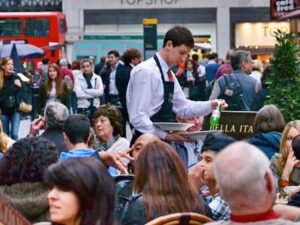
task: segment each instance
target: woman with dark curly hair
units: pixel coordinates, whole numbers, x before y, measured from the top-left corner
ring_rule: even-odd
[[[113,225],[113,217],[114,201],[115,187],[114,180],[109,175],[105,166],[97,159],[90,157],[85,157],[81,158],[70,158],[59,162],[49,167],[45,175],[45,183],[52,187],[52,190],[48,193],[48,198],[50,210],[50,217],[52,222],[56,224],[67,225]]]
[[[48,66],[48,71],[45,83],[40,89],[40,103],[41,109],[45,108],[45,105],[50,102],[59,102],[63,104],[69,109],[70,103],[69,93],[67,85],[63,82],[63,81],[60,74],[59,68],[56,64],[52,64]]]
[[[133,193],[135,193],[125,212],[122,222],[123,225],[142,225],[155,218],[173,213],[186,212],[193,212],[205,214],[204,205],[203,201],[189,185],[187,171],[182,160],[173,148],[168,144],[161,141],[157,141],[144,146],[134,164],[135,172],[133,183]]]
[[[102,105],[94,112],[92,121],[95,132],[94,148],[98,151],[123,151],[129,149],[129,141],[121,136],[122,132],[122,119],[120,111],[115,106],[110,104],[105,104],[107,105]]]
[[[34,223],[35,222],[46,221],[48,218],[48,208],[47,195],[49,190],[43,182],[43,175],[48,166],[54,163],[58,160],[57,152],[54,144],[46,139],[38,138],[25,138],[15,142],[8,151],[4,153],[4,157],[0,162],[0,197],[5,199],[24,216],[30,221]]]

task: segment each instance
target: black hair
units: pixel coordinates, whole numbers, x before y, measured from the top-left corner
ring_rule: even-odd
[[[113,224],[113,216],[114,202],[115,186],[114,181],[107,171],[107,168],[102,164],[100,160],[90,157],[83,157],[81,158],[72,158],[66,159],[50,166],[45,173],[44,180],[47,185],[51,187],[56,187],[62,190],[74,192],[79,201],[80,224],[81,225],[109,225]]]
[[[80,114],[74,114],[70,116],[69,117],[66,121],[65,121],[63,129],[65,134],[69,139],[72,144],[85,143],[87,143],[90,135],[90,131],[91,127],[89,119],[85,116]]]
[[[119,52],[116,50],[112,50],[108,52],[108,56],[109,55],[113,54],[115,57],[119,58],[120,56]]]
[[[27,138],[21,139],[14,143],[10,149],[6,152],[5,152],[2,160],[0,160],[0,185],[11,185],[16,183],[31,182],[42,182],[44,173],[48,166],[54,163],[58,160],[58,154],[55,146],[53,143],[46,139],[35,137],[31,138]]]

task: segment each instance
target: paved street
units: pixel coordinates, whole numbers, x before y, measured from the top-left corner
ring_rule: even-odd
[[[30,124],[31,120],[29,119],[25,119],[27,120],[21,120],[19,131],[19,139],[27,136],[28,133],[30,128]]]

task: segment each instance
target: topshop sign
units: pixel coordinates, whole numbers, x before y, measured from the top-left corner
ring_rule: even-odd
[[[155,6],[172,5],[176,5],[182,0],[119,0],[121,1],[121,5],[126,5],[137,6],[142,5]]]

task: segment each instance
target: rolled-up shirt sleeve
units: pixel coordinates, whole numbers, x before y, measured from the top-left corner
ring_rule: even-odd
[[[177,80],[175,80],[174,88],[173,103],[173,110],[178,117],[187,118],[189,118],[195,116],[204,116],[210,113],[211,113],[212,110],[210,101],[193,101],[186,99],[186,98]]]

